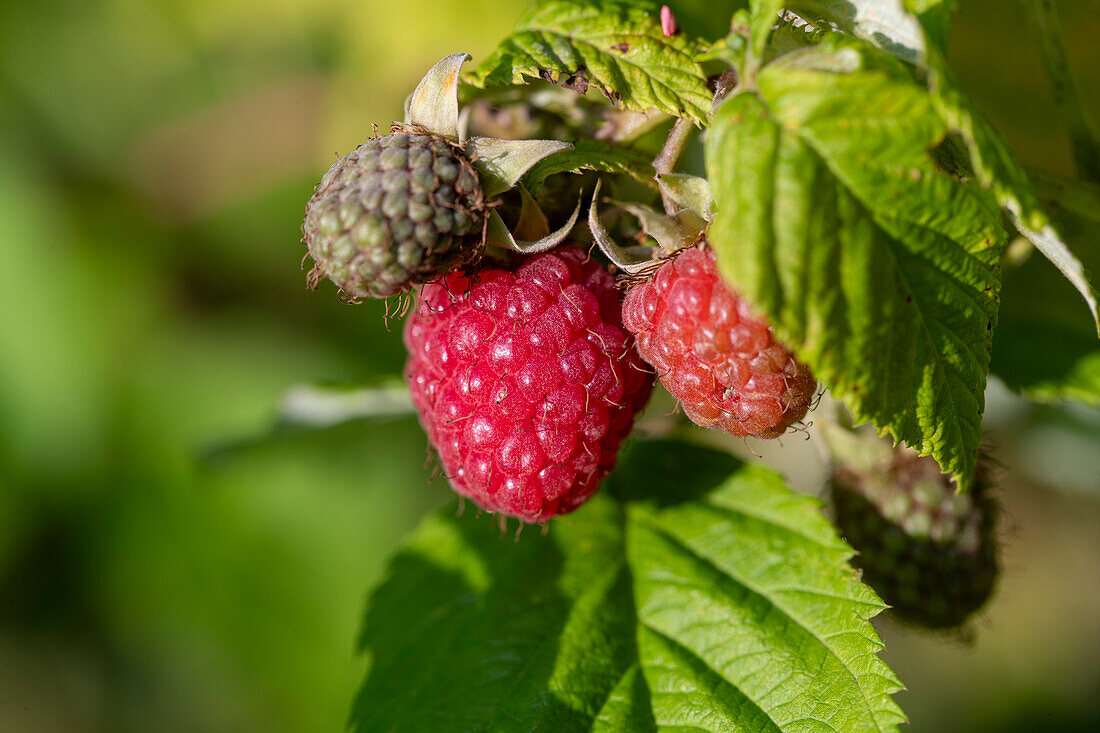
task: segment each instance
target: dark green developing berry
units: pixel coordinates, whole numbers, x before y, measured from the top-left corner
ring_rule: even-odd
[[[444,139],[430,134],[400,133],[372,139],[335,163],[325,174],[307,205],[302,237],[315,264],[309,275],[309,286],[315,288],[322,277],[330,278],[346,296],[382,298],[403,292],[416,283],[430,281],[474,259],[481,249],[481,233],[486,211],[482,189],[476,171],[458,147]]]
[[[863,580],[877,592],[900,620],[925,628],[944,629],[958,627],[984,604],[991,595],[998,573],[995,528],[998,507],[991,494],[985,470],[979,467],[971,493],[959,495],[931,457],[920,458],[910,449],[898,449],[888,464],[874,471],[842,466],[835,472],[831,487],[838,529],[857,552],[852,564],[861,569]]]

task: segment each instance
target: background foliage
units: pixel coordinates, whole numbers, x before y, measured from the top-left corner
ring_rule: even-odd
[[[386,331],[380,303],[351,308],[306,292],[297,264],[300,208],[325,165],[399,113],[401,100],[427,67],[445,53],[467,49],[481,63],[521,11],[506,0],[374,2],[118,0],[5,3],[0,12],[0,209],[0,480],[0,729],[20,731],[329,730],[341,728],[365,665],[352,651],[367,589],[376,583],[397,538],[449,494],[441,482],[427,483],[424,437],[412,420],[358,421],[315,433],[270,430],[284,389],[293,382],[364,381],[397,373],[403,360],[399,336]],[[918,730],[1090,730],[1100,686],[1092,651],[1100,646],[1100,596],[1092,580],[1100,549],[1096,409],[1024,406],[993,383],[987,423],[1013,475],[1005,499],[1011,533],[1002,588],[972,647],[886,626],[887,659],[912,690],[898,698]],[[1040,60],[1020,16],[993,0],[962,1],[947,54],[963,85],[1029,166],[1065,175],[1072,161],[1066,136],[1054,127]],[[1080,73],[1085,100],[1100,100],[1100,6],[1085,0],[1060,1],[1072,64]],[[820,463],[811,450],[788,441],[779,455],[800,488],[815,492]],[[1062,329],[1088,334],[1088,314],[1070,291],[1067,307],[1047,302]],[[1001,312],[1004,339],[1041,330],[1033,311]],[[680,23],[695,30],[717,3],[678,3]],[[1004,377],[1015,387],[1044,389],[1041,364]],[[1058,277],[1051,266],[1035,257],[1026,266],[1037,278]]]

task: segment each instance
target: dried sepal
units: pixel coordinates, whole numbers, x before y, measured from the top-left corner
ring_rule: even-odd
[[[696,213],[708,222],[713,219],[713,194],[708,180],[704,178],[687,174],[667,173],[656,177],[658,187],[664,200],[672,202],[676,212],[691,211]]]
[[[593,237],[600,249],[616,267],[631,275],[638,275],[653,267],[654,249],[642,246],[622,247],[614,242],[600,220],[598,213],[598,196],[601,182],[597,180],[589,211],[588,223]]]
[[[524,185],[521,183],[517,186],[521,196],[521,209],[519,219],[514,229],[513,235],[520,240],[535,241],[550,235],[549,223],[547,218],[537,202]]]
[[[608,202],[626,211],[637,218],[641,224],[643,232],[657,242],[663,255],[668,254],[695,244],[704,236],[708,222],[693,210],[684,210],[674,216],[668,216],[646,206],[630,202],[622,202],[608,198]]]
[[[488,244],[527,255],[536,254],[550,250],[562,243],[572,230],[579,216],[581,201],[577,205],[568,221],[559,229],[533,241],[517,240],[509,230],[498,213],[494,211],[490,214],[487,227],[486,240]],[[539,209],[537,215],[529,211],[528,220],[540,215],[545,223],[545,218]],[[529,203],[525,201],[526,206],[538,206],[528,194]],[[524,217],[521,212],[521,224]]]
[[[459,53],[446,56],[434,66],[422,79],[407,102],[405,122],[417,126],[430,133],[455,142],[459,142],[459,117],[457,93],[458,77],[461,66],[472,57],[467,53]]]

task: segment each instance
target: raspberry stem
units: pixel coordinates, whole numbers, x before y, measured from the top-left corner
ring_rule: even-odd
[[[694,128],[693,124],[688,118],[678,118],[672,127],[664,146],[653,162],[657,177],[668,174],[673,172],[679,159]],[[667,194],[662,193],[663,204],[667,214],[672,215],[676,214],[674,202]]]

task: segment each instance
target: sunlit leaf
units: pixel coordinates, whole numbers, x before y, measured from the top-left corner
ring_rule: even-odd
[[[1037,400],[1052,401],[1067,399],[1100,406],[1100,346],[1092,320],[1081,305],[1079,296],[1067,286],[1064,278],[1053,265],[1037,255],[1032,255],[1022,265],[1009,269],[1005,276],[1000,317],[994,340],[991,368],[1009,387]],[[1090,272],[1100,272],[1100,187],[1033,173],[1039,196]]]
[[[661,28],[658,4],[617,0],[552,0],[532,6],[518,22],[515,30],[467,79],[480,87],[526,83],[529,78],[547,78],[583,92],[590,83],[625,108],[638,111],[657,110],[703,122],[709,114],[711,98],[702,69],[694,59],[694,43],[683,33],[666,38]]]
[[[427,518],[392,561],[388,579],[373,593],[362,640],[372,662],[352,715],[353,730],[546,730],[561,731],[894,730],[904,718],[889,696],[901,685],[877,654],[882,644],[868,620],[884,607],[845,564],[851,552],[818,511],[817,500],[790,492],[774,472],[742,464],[725,454],[676,443],[648,443],[631,449],[605,491],[573,515],[553,522],[545,536],[530,528],[515,541],[499,532],[494,521],[448,510]]]
[[[760,72],[761,97],[743,93],[720,108],[710,132],[707,147],[708,169],[718,209],[710,239],[731,282],[771,319],[778,333],[853,412],[926,454],[931,454],[966,489],[975,467],[999,285],[998,262],[1005,238],[996,202],[975,184],[965,184],[937,169],[926,152],[947,133],[928,95],[897,60],[858,42],[842,42],[794,52]]]
[[[961,135],[967,147],[976,176],[982,185],[990,188],[1019,231],[1057,267],[1084,299],[1100,335],[1100,314],[1096,292],[1081,262],[1073,253],[1038,200],[1023,168],[1004,140],[989,124],[958,86],[940,53],[930,50],[928,54],[930,69],[933,73],[930,82],[937,109],[947,124]]]

